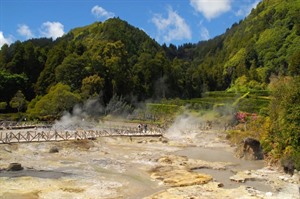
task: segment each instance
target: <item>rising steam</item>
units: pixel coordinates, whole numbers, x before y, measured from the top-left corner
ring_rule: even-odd
[[[99,99],[97,98],[87,100],[83,105],[76,105],[73,109],[71,113],[67,112],[62,116],[60,120],[56,121],[52,128],[56,130],[66,130],[87,129],[93,129],[99,126],[100,122],[99,123],[100,118],[104,116],[111,115],[115,117],[119,117],[128,115],[132,111],[132,107],[126,103],[124,99],[115,95],[106,106],[100,103]]]
[[[175,140],[178,140],[186,138],[193,138],[199,131],[204,124],[205,122],[203,119],[186,113],[177,117],[174,122],[167,131],[165,135],[167,138]]]

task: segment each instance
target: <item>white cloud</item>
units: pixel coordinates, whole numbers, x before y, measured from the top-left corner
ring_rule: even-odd
[[[27,38],[25,39],[29,39],[34,37],[34,36],[30,29],[27,25],[23,24],[21,25],[19,25],[17,31],[19,34],[25,37]]]
[[[190,28],[183,18],[170,8],[168,10],[168,16],[167,18],[163,18],[161,14],[155,14],[152,19],[153,24],[154,23],[158,30],[159,34],[158,39],[162,38],[164,42],[169,42],[173,40],[176,40],[191,39],[192,35],[191,29]]]
[[[12,36],[6,37],[4,35],[2,31],[0,31],[0,48],[5,44],[6,44],[10,45],[13,41],[13,40]]]
[[[190,0],[190,4],[196,11],[201,13],[209,20],[210,20],[219,16],[222,14],[227,12],[231,10],[231,6],[232,0]]]
[[[114,13],[106,11],[105,9],[97,5],[93,7],[91,11],[91,12],[96,18],[100,18],[102,17],[106,19],[114,17],[115,15]]]
[[[41,36],[48,37],[48,38],[51,37],[55,40],[55,39],[64,35],[64,26],[59,22],[48,22],[50,21],[43,23],[42,25],[41,32]]]
[[[261,0],[256,0],[256,1],[250,4],[244,5],[241,6],[239,10],[235,13],[237,17],[238,16],[246,16],[250,14],[251,10],[257,6],[260,1],[261,3]]]
[[[201,39],[204,40],[209,40],[210,39],[210,35],[208,30],[205,26],[201,25],[200,26],[200,31]]]

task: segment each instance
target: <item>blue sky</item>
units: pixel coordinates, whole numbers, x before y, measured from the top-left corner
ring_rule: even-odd
[[[22,41],[33,38],[46,37],[51,37],[54,39],[60,37],[74,28],[88,25],[96,21],[104,21],[109,18],[114,17],[119,17],[132,25],[141,29],[161,44],[163,43],[179,45],[186,43],[196,43],[202,40],[207,40],[223,33],[234,23],[244,19],[250,12],[262,0],[0,0],[0,47],[5,43],[10,44],[18,40]]]

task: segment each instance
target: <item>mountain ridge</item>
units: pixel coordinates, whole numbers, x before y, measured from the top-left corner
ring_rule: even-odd
[[[201,41],[196,44],[189,43],[178,46],[172,45],[160,45],[143,31],[118,18],[112,18],[102,22],[96,22],[89,25],[72,29],[65,35],[54,41],[45,38],[29,40],[22,42],[17,41],[9,46],[5,45],[0,50],[0,70],[3,71],[1,86],[14,88],[8,94],[0,96],[0,101],[8,102],[18,90],[22,91],[28,101],[39,95],[45,95],[51,87],[59,83],[70,85],[72,92],[83,93],[84,81],[95,75],[105,83],[97,91],[102,93],[104,102],[108,102],[113,95],[126,96],[134,96],[138,101],[150,98],[156,99],[165,98],[186,98],[201,97],[203,92],[208,91],[233,89],[240,89],[241,83],[244,90],[254,89],[263,90],[269,82],[270,75],[295,75],[300,74],[299,63],[300,52],[298,46],[300,46],[300,27],[299,23],[300,1],[296,0],[275,1],[263,0],[245,19],[232,25],[226,32],[207,41]],[[19,74],[24,79],[11,83],[9,74]],[[89,93],[85,98],[95,94]]]

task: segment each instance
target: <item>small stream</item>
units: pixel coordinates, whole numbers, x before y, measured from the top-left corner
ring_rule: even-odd
[[[23,169],[25,170],[17,171],[1,171],[0,173],[0,177],[16,178],[20,177],[24,177],[28,176],[32,177],[50,179],[59,179],[59,178],[72,175],[71,173],[67,173],[58,171],[48,170],[39,170],[27,169]]]

